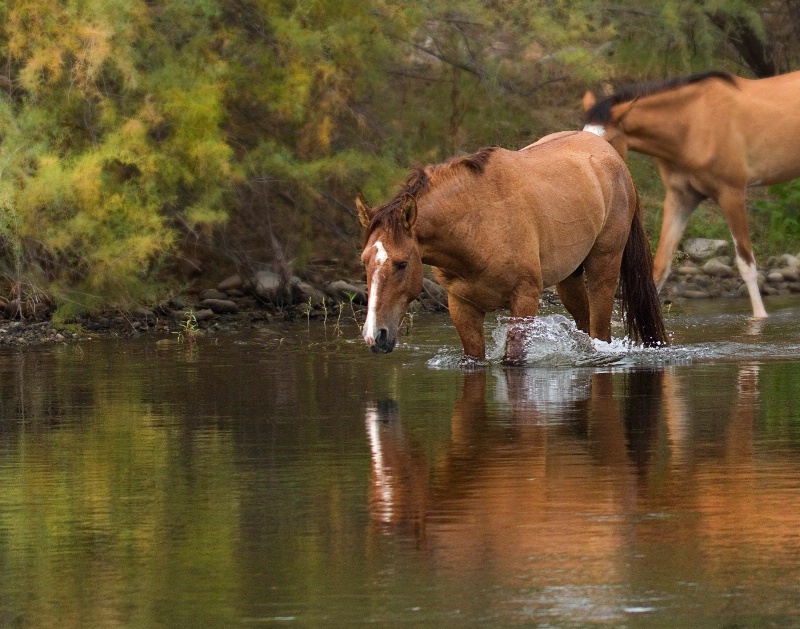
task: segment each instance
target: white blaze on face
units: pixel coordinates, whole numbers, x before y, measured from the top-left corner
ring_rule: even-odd
[[[376,250],[375,256],[375,260],[377,264],[374,270],[370,286],[367,317],[363,330],[363,337],[369,346],[374,345],[375,341],[376,323],[377,296],[380,280],[380,269],[389,257],[381,241],[376,241],[373,246]]]
[[[606,131],[604,126],[596,124],[588,124],[584,126],[583,131],[589,132],[602,137],[606,136]]]

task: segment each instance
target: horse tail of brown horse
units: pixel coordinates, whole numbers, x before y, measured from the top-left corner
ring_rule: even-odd
[[[634,191],[636,195],[636,207],[621,264],[620,281],[621,304],[624,315],[626,332],[629,338],[637,339],[646,346],[650,347],[669,344],[663,321],[657,289],[653,280],[653,262],[649,241],[643,225],[641,205],[638,194]]]

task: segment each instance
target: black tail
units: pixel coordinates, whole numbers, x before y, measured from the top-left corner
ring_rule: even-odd
[[[653,280],[652,254],[647,236],[643,226],[640,202],[637,194],[635,211],[626,245],[623,254],[620,277],[620,288],[622,309],[624,314],[626,333],[629,337],[638,340],[648,347],[669,345],[661,312],[657,289]]]

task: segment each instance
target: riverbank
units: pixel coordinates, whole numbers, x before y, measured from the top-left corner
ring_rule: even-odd
[[[245,279],[236,274],[212,287],[202,289],[195,294],[177,297],[151,308],[96,312],[81,316],[64,325],[54,326],[46,311],[23,313],[10,304],[0,312],[0,346],[22,346],[74,342],[94,337],[132,338],[148,334],[177,342],[190,342],[198,335],[212,334],[296,321],[324,320],[334,322],[363,322],[367,296],[365,282],[353,278],[311,282],[295,277],[286,280],[269,271],[261,271]],[[661,294],[664,305],[685,299],[747,299],[747,291],[730,257],[725,253],[730,244],[721,240],[694,239],[684,243],[679,260]],[[800,293],[800,256],[793,254],[770,257],[759,269],[759,284],[762,295],[766,297]],[[446,292],[437,284],[426,277],[423,292],[411,308],[416,312],[439,312],[447,309]],[[559,305],[555,290],[548,289],[542,297],[548,304]]]

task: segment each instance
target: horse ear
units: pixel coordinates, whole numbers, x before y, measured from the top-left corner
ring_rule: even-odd
[[[417,215],[417,206],[415,198],[411,195],[407,193],[402,209],[402,215],[404,227],[410,231],[416,221]]]
[[[355,205],[359,220],[362,226],[366,229],[369,225],[371,221],[373,210],[367,204],[360,192],[356,194]]]
[[[614,108],[613,116],[616,122],[621,121],[631,110],[637,101],[639,97],[637,97],[627,102],[623,103],[619,105]]]
[[[596,104],[597,101],[595,96],[591,91],[587,90],[583,97],[582,104],[585,112],[587,111]]]

